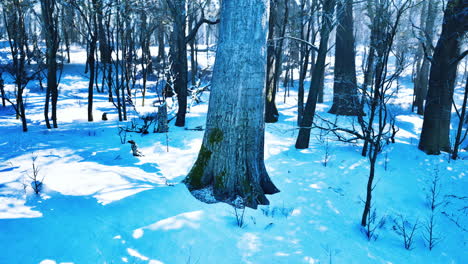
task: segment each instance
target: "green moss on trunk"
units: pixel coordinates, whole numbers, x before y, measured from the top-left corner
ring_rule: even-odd
[[[214,186],[216,188],[224,188],[225,184],[224,183],[224,179],[226,175],[226,171],[224,169],[220,174],[215,177]]]
[[[212,145],[217,144],[215,143],[220,143],[223,139],[224,136],[222,130],[218,128],[213,128],[210,133],[208,138],[208,142]]]
[[[201,189],[201,188],[205,187],[202,178],[204,174],[205,168],[212,155],[212,152],[202,145],[197,160],[189,173],[187,177],[184,181],[187,185],[190,190],[197,189]]]

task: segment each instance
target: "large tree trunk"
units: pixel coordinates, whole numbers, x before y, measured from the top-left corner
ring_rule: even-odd
[[[222,4],[220,34],[217,54],[214,70],[206,130],[198,158],[194,166],[185,180],[187,186],[197,198],[206,201],[196,191],[204,188],[211,189],[216,200],[239,206],[239,197],[242,201],[241,206],[256,208],[258,204],[268,204],[269,202],[265,195],[279,192],[268,176],[264,163],[264,132],[265,80],[267,25],[269,0],[224,0]]]
[[[333,114],[351,116],[362,115],[362,111],[360,103],[358,99],[356,78],[355,61],[354,40],[353,9],[353,0],[346,0],[342,1],[338,1],[337,7],[338,21],[338,25],[336,31],[335,62],[334,75],[333,98],[333,104],[329,112]]]
[[[425,109],[423,126],[420,139],[419,148],[428,154],[440,154],[440,151],[450,151],[451,147],[449,138],[451,114],[452,100],[456,76],[459,53],[464,34],[467,30],[468,20],[468,15],[464,10],[466,7],[466,2],[462,0],[452,0],[448,1],[444,16],[442,31],[434,52],[430,73],[429,87]]]
[[[335,4],[335,0],[325,0],[324,2],[322,24],[320,32],[321,39],[317,57],[317,60],[313,69],[312,78],[303,117],[302,116],[298,137],[295,146],[298,149],[304,149],[309,147],[311,127],[313,123],[319,91],[322,78],[325,68],[325,62],[328,49],[328,43],[329,37],[332,27],[333,16]]]

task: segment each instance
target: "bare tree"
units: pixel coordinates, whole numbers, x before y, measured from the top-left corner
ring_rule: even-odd
[[[418,38],[421,42],[420,46],[421,45],[420,49],[424,55],[421,57],[421,61],[416,64],[421,66],[417,70],[414,86],[415,94],[415,99],[414,104],[417,108],[417,112],[420,116],[424,114],[424,102],[426,98],[427,94],[428,85],[429,77],[430,61],[428,57],[432,55],[433,45],[432,44],[435,32],[435,21],[437,16],[438,2],[433,0],[425,1],[427,4],[427,15],[425,18],[424,29],[418,28],[417,29],[422,32]]]
[[[7,66],[7,72],[13,77],[15,84],[15,99],[14,103],[9,97],[4,97],[15,109],[17,118],[21,119],[23,133],[28,131],[25,106],[24,98],[23,98],[26,85],[36,76],[39,71],[33,67],[28,67],[26,59],[28,52],[28,40],[26,30],[25,18],[27,13],[33,8],[33,1],[27,1],[13,0],[6,2],[2,2],[4,24],[6,28],[8,41],[13,62],[12,64]]]
[[[375,27],[377,41],[376,52],[376,63],[374,79],[375,79],[373,92],[367,94],[364,100],[368,101],[369,107],[368,119],[365,122],[363,117],[359,115],[358,119],[362,129],[365,141],[370,146],[367,154],[370,164],[370,171],[367,186],[365,205],[361,222],[362,227],[367,225],[367,217],[370,212],[372,199],[372,192],[374,188],[375,166],[377,159],[383,148],[388,142],[394,138],[396,131],[394,118],[389,112],[387,106],[390,96],[390,91],[392,84],[398,77],[402,69],[396,69],[394,73],[389,76],[388,71],[388,62],[392,49],[395,36],[397,32],[401,17],[406,10],[411,7],[410,0],[403,1],[401,5],[397,6],[393,0],[379,0],[375,10],[376,12],[373,23],[373,27]],[[394,10],[392,15],[391,11],[392,6]],[[393,15],[393,23],[390,21]],[[373,124],[377,121],[377,127]]]
[[[57,1],[55,0],[41,0],[41,6],[43,27],[44,31],[47,50],[46,53],[47,63],[47,84],[46,97],[44,109],[44,115],[47,128],[51,128],[49,120],[49,101],[51,98],[53,128],[57,128],[57,111],[58,89],[58,84],[57,71],[58,67],[57,60],[57,53],[59,46],[59,19]]]
[[[375,79],[373,89],[369,92],[363,90],[363,99],[364,109],[367,109],[366,116],[357,116],[358,126],[353,122],[350,127],[342,127],[337,124],[337,120],[334,122],[318,117],[322,124],[314,124],[314,127],[325,130],[334,135],[339,140],[345,142],[352,142],[358,140],[362,140],[369,145],[364,154],[368,157],[370,165],[369,174],[367,185],[365,204],[361,222],[362,227],[367,227],[372,203],[372,193],[375,186],[374,181],[376,174],[376,163],[379,156],[383,149],[388,143],[393,142],[395,135],[398,131],[395,125],[395,119],[388,107],[388,103],[391,98],[392,92],[392,85],[401,72],[401,69],[396,69],[391,75],[389,72],[389,58],[392,51],[394,39],[403,13],[410,7],[410,0],[405,1],[398,7],[392,0],[378,0],[375,6],[375,15],[372,23],[373,31],[379,34],[374,35],[378,44],[375,48],[376,54],[376,65],[373,79]]]
[[[201,25],[205,23],[212,24],[217,24],[220,20],[213,21],[206,19],[203,12],[203,8],[200,9],[202,13],[201,17],[186,36],[186,12],[187,14],[186,5],[186,0],[166,0],[173,22],[171,37],[169,42],[171,47],[170,52],[172,64],[172,73],[174,76],[174,89],[177,94],[178,106],[179,107],[175,125],[181,127],[185,126],[185,118],[187,110],[187,102],[188,90],[187,92],[188,74],[187,45],[195,36]]]
[[[305,42],[301,42],[301,49],[299,62],[300,66],[299,80],[298,89],[298,112],[297,125],[300,126],[302,121],[302,118],[304,114],[304,96],[305,92],[304,86],[304,82],[308,71],[309,61],[312,61],[312,66],[315,61],[315,51],[311,53],[312,47]],[[312,45],[315,41],[317,32],[315,29],[315,12],[318,7],[317,0],[313,0],[310,8],[307,7],[308,1],[304,0],[301,0],[300,6],[301,10],[301,39],[308,42],[309,40]]]
[[[335,0],[323,0],[322,21],[320,32],[320,44],[317,56],[317,60],[314,67],[308,96],[303,115],[301,118],[301,122],[298,135],[295,146],[298,149],[304,149],[309,147],[311,128],[314,118],[319,91],[320,85],[321,87],[322,78],[325,68],[325,61],[328,50],[328,43],[329,37],[334,25],[333,20],[333,16],[335,8]]]
[[[98,24],[97,20],[98,0],[66,0],[76,9],[86,27],[80,32],[86,40],[87,48],[87,54],[86,71],[89,71],[88,96],[88,121],[91,122],[93,121],[93,101],[96,73],[96,53],[98,37]]]
[[[265,123],[274,123],[278,121],[279,114],[276,105],[276,95],[278,88],[279,77],[281,73],[282,56],[284,44],[284,40],[289,12],[289,0],[270,0],[270,7],[269,24],[268,37],[269,40],[267,48],[267,67],[266,90]],[[278,38],[278,42],[274,40]]]

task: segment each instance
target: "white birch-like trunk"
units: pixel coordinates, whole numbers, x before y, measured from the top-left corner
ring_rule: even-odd
[[[244,206],[256,208],[258,204],[269,204],[265,194],[272,194],[279,191],[271,181],[266,171],[264,163],[264,117],[265,95],[266,49],[269,0],[223,0],[222,5],[219,44],[214,69],[206,129],[201,149],[197,160],[185,181],[190,191],[203,189],[212,190],[216,200],[233,204],[241,198]],[[196,195],[197,199],[204,199]]]

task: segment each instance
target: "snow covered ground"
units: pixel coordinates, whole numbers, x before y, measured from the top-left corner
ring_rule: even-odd
[[[104,94],[95,94],[95,123],[86,122],[87,79],[83,74],[84,51],[75,47],[72,64],[66,66],[60,89],[58,108],[59,129],[45,129],[42,110],[44,95],[33,82],[27,92],[27,113],[30,131],[24,134],[10,107],[0,108],[0,264],[54,263],[349,263],[468,263],[468,238],[466,212],[461,211],[467,202],[455,197],[466,197],[468,193],[468,155],[462,151],[460,160],[448,162],[447,155],[428,156],[416,149],[422,124],[422,117],[408,111],[413,88],[404,75],[395,104],[399,106],[397,120],[400,131],[397,135],[397,142],[388,146],[378,161],[376,185],[373,196],[377,222],[384,218],[385,225],[376,229],[377,240],[368,241],[359,226],[365,194],[369,165],[367,159],[360,156],[360,146],[319,139],[317,130],[308,150],[295,150],[297,96],[293,90],[284,104],[282,90],[278,97],[278,107],[281,113],[280,122],[266,126],[265,162],[270,176],[281,192],[269,197],[271,205],[261,207],[257,210],[245,209],[243,228],[237,226],[234,209],[226,204],[204,204],[193,198],[181,181],[194,163],[204,132],[174,127],[172,121],[169,134],[126,134],[126,139],[136,141],[145,157],[132,157],[129,144],[122,144],[118,130],[130,123],[118,123],[115,109]],[[427,196],[435,174],[440,178],[439,206],[436,212],[435,234],[441,240],[431,252],[425,245],[426,225],[430,211]],[[402,236],[394,232],[401,215],[412,224],[419,223],[411,250],[405,250]],[[204,127],[208,94],[204,94],[204,103],[194,106],[187,117],[187,128]],[[31,189],[32,157],[37,157],[35,162],[44,186],[39,197]],[[330,101],[332,76],[327,76],[326,101]],[[319,104],[319,110],[324,117],[330,104]],[[103,112],[109,113],[109,121],[99,121]],[[324,167],[325,152],[330,155]]]

